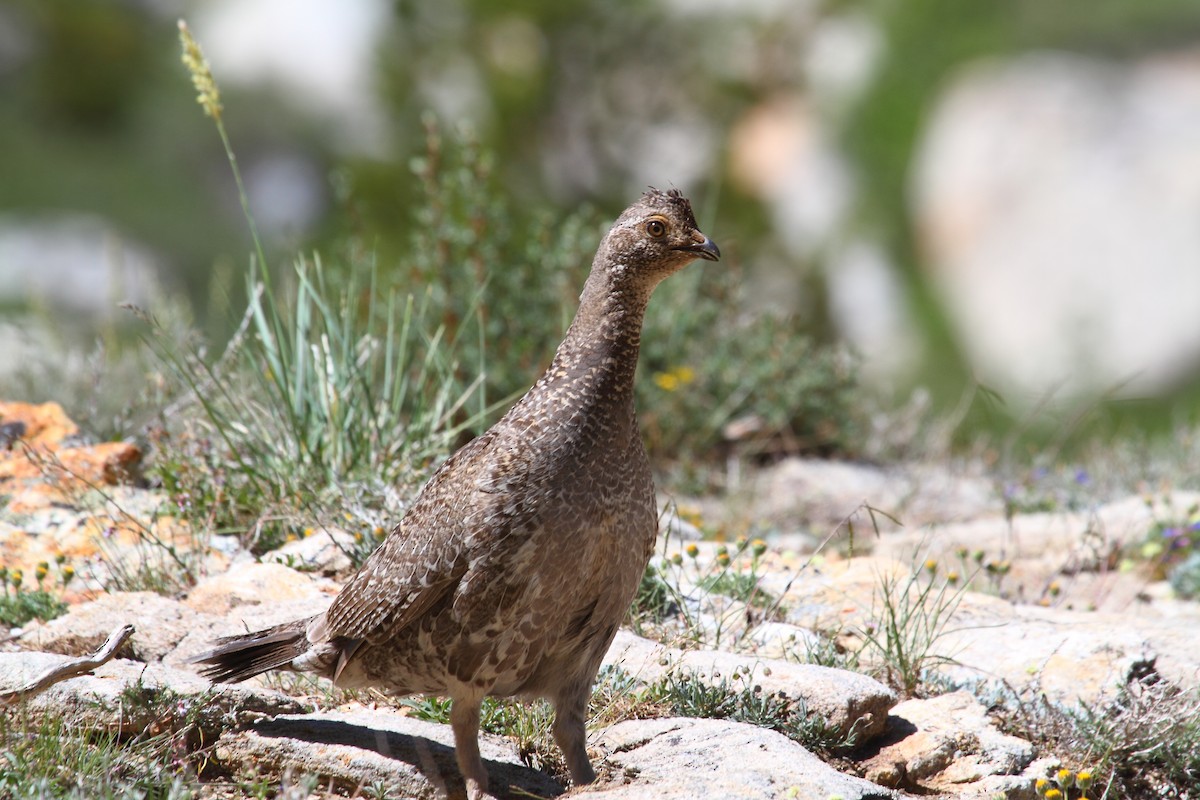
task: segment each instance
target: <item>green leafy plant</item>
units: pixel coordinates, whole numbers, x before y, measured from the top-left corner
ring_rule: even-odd
[[[9,627],[20,627],[35,619],[46,621],[60,616],[66,612],[67,606],[58,596],[43,590],[35,590],[28,592],[17,592],[11,595],[6,594],[0,598],[0,624]]]
[[[1140,544],[1130,553],[1131,557],[1149,563],[1152,577],[1159,580],[1170,577],[1174,586],[1187,592],[1195,580],[1189,576],[1193,566],[1183,567],[1200,549],[1200,506],[1193,505],[1182,511],[1174,508],[1168,502],[1160,503],[1147,496],[1145,503],[1153,518],[1153,522]],[[1182,594],[1186,597],[1192,594]]]
[[[0,624],[9,627],[20,627],[35,619],[47,621],[66,613],[67,605],[61,598],[61,590],[74,578],[74,568],[65,564],[65,560],[55,562],[59,577],[53,583],[59,585],[52,591],[45,587],[52,568],[48,562],[41,562],[35,569],[36,590],[23,589],[26,584],[23,570],[0,566]]]
[[[854,732],[845,735],[818,715],[810,714],[804,703],[781,692],[773,694],[750,682],[748,673],[740,673],[733,678],[741,687],[724,678],[712,683],[689,672],[679,673],[672,671],[651,689],[653,696],[667,707],[670,713],[689,717],[727,719],[777,731],[800,743],[810,750],[827,755],[853,748],[856,738]]]

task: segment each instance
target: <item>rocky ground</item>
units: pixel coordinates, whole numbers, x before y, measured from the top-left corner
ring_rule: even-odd
[[[792,459],[756,475],[728,497],[685,503],[665,517],[660,579],[668,588],[667,619],[645,619],[619,634],[606,660],[607,707],[594,717],[590,745],[602,780],[576,793],[615,798],[1034,798],[1036,781],[1061,766],[1062,756],[1005,729],[988,692],[1100,707],[1136,679],[1194,688],[1200,669],[1200,604],[1180,599],[1142,563],[1124,557],[1166,520],[1186,520],[1200,496],[1178,491],[1026,513],[989,479],[926,465],[888,468]],[[0,692],[18,687],[40,672],[94,651],[122,623],[136,630],[112,660],[87,675],[66,680],[24,701],[35,716],[69,717],[100,730],[129,733],[164,723],[164,711],[130,702],[131,691],[203,702],[194,723],[209,768],[225,776],[253,773],[279,786],[313,774],[327,790],[387,797],[434,797],[460,793],[449,728],[369,693],[345,694],[306,680],[268,677],[215,691],[184,662],[214,637],[317,612],[329,602],[349,570],[346,532],[322,529],[257,559],[230,537],[206,538],[166,510],[167,498],[135,484],[138,450],[130,444],[85,445],[58,407],[0,403],[0,560],[11,576],[21,569],[24,591],[53,582],[68,606],[67,614],[0,633]],[[685,678],[770,697],[823,723],[827,739],[853,735],[853,747],[813,753],[783,732],[733,719],[683,717],[645,699],[645,689]],[[555,797],[565,789],[528,751],[533,734],[486,735],[482,745],[493,782],[515,796]],[[106,591],[117,571],[170,572],[171,562],[189,553],[193,581],[163,581],[162,593]],[[916,665],[871,642],[886,642],[890,609]],[[711,535],[736,529],[764,542],[714,542]],[[61,560],[76,572],[63,587]]]

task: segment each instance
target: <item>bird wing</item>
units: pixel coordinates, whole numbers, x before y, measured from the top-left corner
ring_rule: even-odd
[[[312,641],[348,640],[353,646],[362,641],[377,643],[387,641],[453,593],[472,564],[473,554],[488,551],[518,531],[530,529],[523,519],[531,512],[521,501],[529,466],[508,441],[497,447],[496,436],[490,431],[459,450],[438,470],[400,523],[354,575],[323,616],[308,631]]]

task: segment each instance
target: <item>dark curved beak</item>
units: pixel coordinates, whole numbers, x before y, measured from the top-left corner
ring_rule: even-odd
[[[720,251],[717,245],[709,238],[697,230],[692,237],[695,242],[675,248],[700,258],[711,261],[719,261],[720,257]]]

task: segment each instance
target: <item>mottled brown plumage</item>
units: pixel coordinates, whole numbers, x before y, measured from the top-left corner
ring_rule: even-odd
[[[652,290],[663,279],[696,258],[718,260],[719,249],[697,229],[690,204],[679,192],[649,191],[619,217],[599,247],[574,320],[542,378],[497,424],[449,458],[423,489],[400,522],[323,614],[260,632],[220,640],[216,648],[195,658],[213,680],[237,681],[274,668],[320,673],[342,687],[374,686],[398,694],[450,695],[457,759],[473,797],[486,793],[487,781],[477,742],[481,700],[487,695],[549,698],[557,714],[553,730],[575,784],[595,780],[585,749],[585,707],[599,664],[630,604],[653,549],[657,528],[653,481],[635,417],[633,388],[643,317]]]

